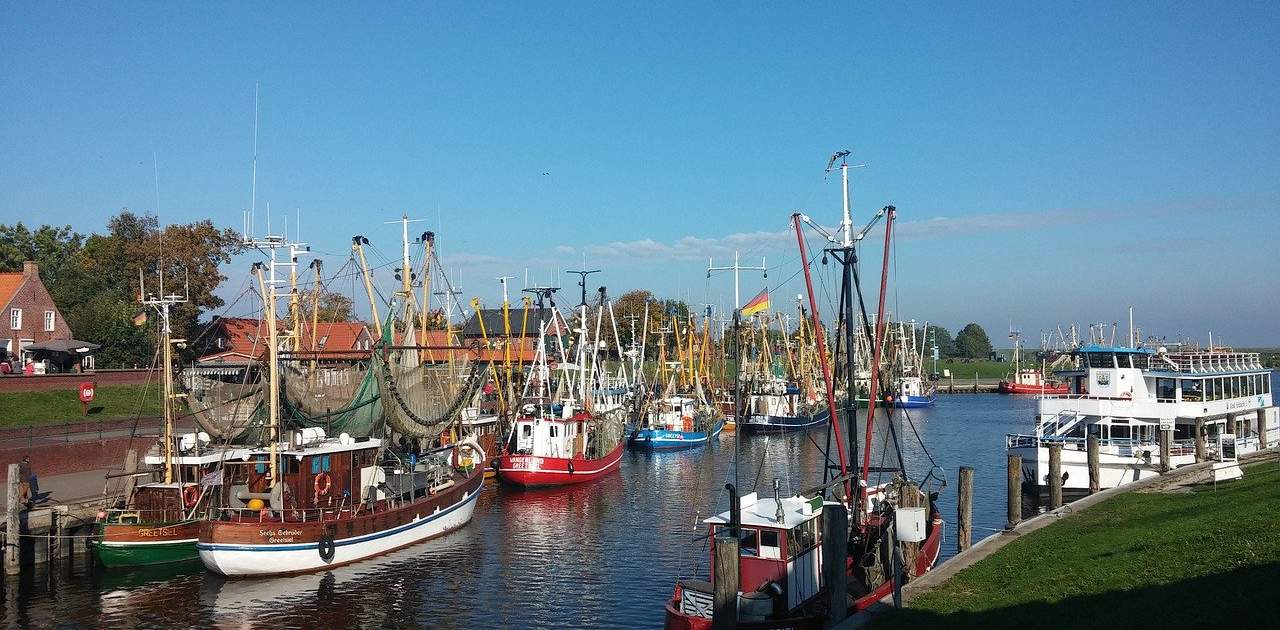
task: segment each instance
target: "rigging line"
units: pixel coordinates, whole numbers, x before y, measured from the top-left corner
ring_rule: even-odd
[[[758,486],[764,463],[768,453],[771,436],[765,436],[765,445],[764,450],[760,458],[759,464],[755,478],[753,482],[752,492],[756,492],[758,490]]]

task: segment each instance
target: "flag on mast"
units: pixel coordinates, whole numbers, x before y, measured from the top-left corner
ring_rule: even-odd
[[[741,312],[742,316],[747,317],[751,316],[768,309],[770,305],[767,287],[742,307]]]

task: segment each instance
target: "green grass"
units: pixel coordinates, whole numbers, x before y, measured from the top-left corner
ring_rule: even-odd
[[[1270,462],[1245,468],[1245,479],[1183,493],[1125,493],[1017,540],[916,599],[909,609],[891,612],[877,619],[874,628],[1001,628],[1052,627],[1096,628],[1154,624],[1156,628],[1274,627],[1280,616],[1280,597],[1275,596],[1280,573],[1280,464]]]
[[[153,384],[146,392],[145,402],[143,398],[144,385],[123,385],[101,386],[96,389],[94,401],[89,404],[90,414],[85,417],[77,389],[0,393],[0,427],[59,424],[66,422],[80,422],[133,417],[139,413],[139,404],[143,404],[141,411],[142,416],[158,416],[161,412],[157,386]]]
[[[981,379],[1004,378],[1012,369],[1012,362],[999,362],[983,360],[975,360],[967,363],[956,359],[938,360],[937,367],[937,372],[942,375],[944,369],[949,369],[952,376],[958,385],[967,380],[972,381],[975,374]],[[926,373],[933,370],[933,360],[926,360],[924,367]],[[944,377],[941,382],[945,384],[948,380]]]

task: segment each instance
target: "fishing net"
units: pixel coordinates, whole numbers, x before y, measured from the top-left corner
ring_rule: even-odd
[[[222,381],[186,370],[183,375],[183,382],[187,393],[186,398],[191,415],[201,431],[220,441],[245,444],[262,442],[265,438],[268,421],[268,412],[264,403],[264,393],[260,382],[237,383]]]
[[[487,378],[488,370],[484,362],[471,362],[465,356],[449,364],[423,364],[419,350],[408,348],[394,351],[386,355],[375,353],[375,360],[385,401],[383,405],[385,420],[392,429],[407,436],[422,438],[435,438],[459,418],[461,410],[470,402]],[[410,323],[404,338],[415,339],[414,329]]]
[[[369,369],[368,362],[361,361],[351,365],[312,365],[296,362],[283,362],[281,371],[284,405],[293,423],[300,427],[323,427],[330,436],[345,432],[354,437],[367,437],[380,433],[384,423],[382,403],[375,372]]]

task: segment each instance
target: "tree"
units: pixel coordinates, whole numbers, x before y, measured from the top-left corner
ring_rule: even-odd
[[[72,230],[71,226],[56,227],[45,225],[31,232],[21,221],[13,225],[0,225],[0,271],[21,271],[24,261],[30,260],[39,263],[42,282],[48,287],[56,286],[62,271],[73,257],[82,249],[84,236]]]
[[[937,344],[940,357],[952,357],[957,356],[958,350],[956,342],[949,330],[944,327],[936,326],[930,328],[930,340]]]
[[[333,292],[322,288],[318,300],[318,322],[342,322],[351,320],[353,306],[353,299],[341,293]],[[308,322],[312,320],[313,302],[312,296],[310,292],[300,294],[299,303],[300,318]]]
[[[956,337],[956,345],[961,356],[973,359],[987,358],[993,349],[988,336],[984,329],[976,323],[968,323]]]

